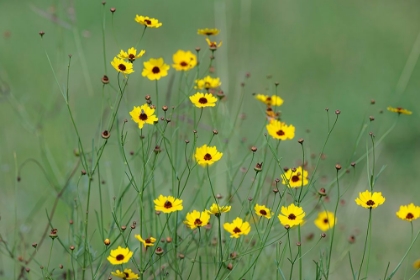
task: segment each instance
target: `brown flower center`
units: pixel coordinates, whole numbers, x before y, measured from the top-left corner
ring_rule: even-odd
[[[300,179],[298,175],[294,175],[291,177],[291,181],[294,182],[298,182]]]
[[[124,64],[120,64],[119,63],[118,68],[120,71],[125,71],[126,70],[126,66]]]
[[[194,222],[194,225],[199,226],[201,226],[202,225],[202,221],[201,220],[197,218]]]
[[[166,201],[164,204],[164,207],[167,209],[169,209],[173,207],[172,203],[170,201]]]
[[[160,72],[160,68],[156,66],[152,68],[152,72],[155,74],[158,74]]]
[[[204,160],[208,161],[212,159],[212,156],[208,153],[204,156]]]
[[[120,254],[116,256],[116,260],[119,261],[120,261],[124,260],[125,256],[121,254]]]
[[[213,35],[214,33],[210,31],[209,31],[205,33],[207,36]]]
[[[148,118],[147,114],[143,112],[139,115],[139,119],[143,121],[146,121]]]
[[[413,219],[414,217],[415,216],[411,213],[409,213],[406,215],[406,219]]]
[[[198,100],[200,104],[204,104],[208,103],[208,100],[204,97],[202,97]]]
[[[187,67],[188,65],[188,63],[184,61],[183,61],[179,64],[183,67]]]
[[[135,59],[135,55],[133,54],[129,54],[128,58],[129,56],[129,60],[134,60]]]
[[[280,130],[275,133],[279,136],[281,136],[285,135],[284,131],[282,130]]]
[[[125,272],[124,273],[126,278],[130,277],[129,276],[129,273]]]
[[[268,214],[267,213],[265,210],[260,210],[260,214],[264,216]]]
[[[328,218],[325,218],[323,221],[324,224],[329,224],[329,222]]]
[[[375,205],[375,202],[371,200],[368,200],[366,203],[366,205],[373,207],[371,206]]]
[[[146,244],[152,243],[150,238],[146,238],[148,239],[145,239],[145,243],[148,243]]]
[[[147,25],[151,25],[152,24],[151,20],[145,19],[144,21]]]
[[[291,220],[295,220],[296,218],[296,216],[292,213],[293,214],[289,214],[288,219]]]
[[[239,233],[242,231],[237,227],[236,226],[233,230],[234,233]]]

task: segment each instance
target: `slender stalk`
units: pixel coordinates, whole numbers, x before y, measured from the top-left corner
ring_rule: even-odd
[[[361,279],[360,278],[361,272],[365,257],[366,251],[366,249],[368,245],[368,240],[371,230],[371,223],[372,213],[372,209],[369,209],[369,214],[368,225],[366,233],[366,237],[365,239],[363,253],[361,262],[359,268],[357,278],[357,280]]]

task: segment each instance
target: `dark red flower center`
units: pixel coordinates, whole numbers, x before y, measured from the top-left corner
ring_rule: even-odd
[[[194,225],[199,226],[201,226],[202,225],[202,221],[201,220],[197,218],[194,222]]]
[[[291,181],[294,182],[298,182],[300,179],[298,175],[294,175],[291,177]]]
[[[120,254],[116,256],[116,260],[119,261],[120,261],[124,260],[125,256],[121,254]]]
[[[126,278],[130,277],[129,276],[129,273],[125,272],[124,273]]]
[[[139,114],[139,119],[143,121],[146,121],[148,118],[147,114],[143,112],[141,112],[140,116]]]
[[[198,101],[200,102],[198,103],[204,104],[208,103],[208,101],[205,97],[201,97]]]
[[[323,220],[324,224],[329,224],[329,222],[328,218],[326,218]]]
[[[208,161],[212,159],[212,156],[208,153],[204,156],[204,160]]]
[[[239,233],[242,231],[237,227],[236,226],[233,230],[234,233]]]
[[[119,63],[118,68],[120,71],[125,71],[126,70],[126,66],[124,64],[120,64]]]
[[[152,24],[151,20],[145,19],[144,21],[147,25],[151,25]]]
[[[286,135],[285,134],[283,130],[282,130],[280,130],[275,133],[280,136]]]
[[[160,68],[156,66],[152,68],[152,72],[155,74],[158,74],[160,72]]]
[[[414,217],[415,216],[411,213],[409,213],[406,215],[406,219],[413,219]]]
[[[172,203],[170,201],[166,201],[164,204],[164,206],[167,210],[168,209],[172,208]]]
[[[267,213],[266,211],[262,209],[261,211],[260,209],[260,214],[264,216],[268,214]]]
[[[205,33],[207,36],[213,35],[214,33],[215,32],[209,31]]]
[[[368,200],[366,203],[366,205],[371,206],[375,205],[375,202],[371,200]]]
[[[129,54],[128,56],[130,60],[131,60],[135,59],[135,55],[133,54]]]
[[[293,214],[289,214],[288,219],[291,220],[295,220],[296,218],[296,216],[292,213]]]
[[[179,64],[183,67],[187,67],[188,65],[188,63],[184,61],[183,61]]]
[[[148,244],[152,243],[150,238],[146,238],[148,239],[145,239],[145,243]]]

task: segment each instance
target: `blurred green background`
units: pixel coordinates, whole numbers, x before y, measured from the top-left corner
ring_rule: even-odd
[[[303,137],[314,153],[319,153],[326,135],[327,123],[325,108],[330,108],[330,119],[334,118],[333,110],[341,110],[338,123],[325,152],[327,158],[322,163],[321,173],[333,178],[335,163],[347,164],[365,153],[370,131],[379,139],[398,117],[385,110],[387,106],[401,106],[414,112],[412,116],[401,116],[396,127],[377,150],[377,169],[387,166],[376,183],[387,199],[386,204],[375,212],[380,218],[374,221],[374,238],[371,264],[377,276],[382,274],[388,262],[394,267],[408,246],[409,226],[394,216],[400,204],[414,203],[420,205],[419,179],[420,153],[419,145],[420,69],[417,61],[420,53],[420,2],[416,1],[186,1],[107,1],[104,9],[100,1],[4,1],[0,1],[0,145],[0,179],[2,191],[0,198],[1,235],[11,241],[16,231],[26,236],[43,229],[45,222],[45,209],[49,209],[56,193],[34,163],[23,169],[21,183],[16,183],[17,165],[30,158],[53,163],[50,171],[54,173],[59,184],[63,184],[74,164],[73,151],[77,144],[67,111],[45,54],[49,55],[60,85],[64,87],[69,53],[72,57],[70,94],[71,104],[86,146],[104,129],[98,124],[102,114],[102,100],[108,101],[113,97],[109,94],[102,97],[101,77],[106,73],[115,84],[116,75],[109,62],[122,49],[127,49],[136,43],[143,29],[133,21],[135,13],[158,18],[164,25],[158,30],[147,30],[141,47],[147,51],[145,58],[163,57],[169,64],[172,60],[172,54],[179,49],[205,48],[204,39],[196,34],[197,28],[216,27],[222,31],[216,39],[223,41],[223,46],[217,51],[215,63],[217,74],[222,79],[222,88],[227,96],[227,106],[235,109],[241,94],[245,94],[243,111],[247,116],[241,132],[249,145],[253,145],[261,126],[261,119],[254,118],[256,110],[263,114],[263,106],[256,108],[252,93],[274,93],[274,82],[279,82],[278,93],[285,101],[281,109],[285,121],[296,126],[296,139]],[[133,103],[142,104],[144,95],[154,93],[154,83],[141,77],[141,69],[137,68],[130,82],[131,91],[122,105],[122,111],[131,110]],[[365,228],[365,222],[355,218],[365,213],[350,201],[340,210],[343,238]],[[363,161],[357,168],[359,179],[353,179],[347,195],[351,198],[368,188]],[[367,122],[369,116],[376,117],[365,130],[355,157],[350,157],[362,123]],[[170,76],[158,82],[162,92],[172,93],[170,86],[175,71],[171,69]],[[106,18],[106,63],[103,59],[102,42],[103,13]],[[420,256],[418,250],[408,258],[410,276],[412,261]],[[0,269],[5,270],[9,257],[2,255]],[[292,155],[285,164],[292,166],[300,155]],[[335,269],[349,268],[345,258]],[[46,33],[42,41],[38,33],[41,29]],[[117,8],[114,17],[108,10],[112,7]],[[300,151],[297,147],[287,155]],[[243,93],[240,84],[245,81]],[[372,98],[377,104],[370,105]],[[247,72],[251,78],[244,79]]]

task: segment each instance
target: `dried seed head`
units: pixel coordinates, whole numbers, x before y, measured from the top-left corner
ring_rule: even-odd
[[[352,167],[355,167],[356,165],[355,161],[354,163],[353,161],[351,164]]]
[[[50,238],[54,239],[58,237],[58,232],[57,234],[58,230],[54,228],[52,230],[51,228],[50,235],[49,233]]]
[[[231,259],[235,259],[237,256],[238,255],[237,252],[232,252],[231,254],[230,252],[230,257]]]
[[[218,131],[214,129],[213,132],[214,135],[217,135],[218,133]]]
[[[321,233],[321,238],[325,238],[326,236],[326,234],[325,233]]]
[[[351,235],[348,240],[350,244],[351,242],[351,244],[355,243],[356,239],[354,235]]]
[[[30,272],[30,268],[28,267],[24,269],[26,270],[25,271],[28,273]]]
[[[337,171],[341,169],[342,168],[340,164],[336,164],[335,167]]]
[[[161,149],[159,145],[156,145],[154,149],[155,154],[157,154],[161,152]]]
[[[166,241],[167,243],[171,243],[172,242],[172,238],[170,237],[166,237]]]
[[[256,152],[257,151],[257,147],[253,146],[252,145],[251,150],[252,152]]]
[[[186,145],[187,144],[191,142],[189,140],[185,140]]]
[[[373,116],[369,116],[369,120],[372,121],[376,120],[375,119]]]
[[[72,245],[68,248],[72,251],[75,249],[75,246]]]
[[[276,194],[280,191],[276,188],[274,188],[273,191],[274,194]]]
[[[335,113],[337,115],[338,115],[342,112],[340,110],[336,110]]]
[[[110,136],[110,132],[108,130],[104,130],[101,135],[103,139],[108,139]]]
[[[165,252],[164,251],[161,247],[157,247],[155,251],[155,254],[157,255],[161,255]]]
[[[298,143],[302,144],[304,141],[303,137],[302,139],[301,137],[299,140],[298,138]]]
[[[248,197],[248,201],[250,202],[254,199],[252,197]]]
[[[121,230],[124,231],[125,231],[127,227],[125,226],[121,226]]]
[[[300,244],[302,243],[298,242],[295,244],[299,247],[302,245]]]
[[[227,266],[228,271],[229,270],[232,270],[233,268],[233,264],[231,263],[230,262]]]
[[[34,248],[36,248],[38,244],[37,243],[33,243],[32,246]]]
[[[108,84],[109,83],[109,79],[107,75],[103,75],[103,78],[102,76],[101,80],[103,84]]]
[[[322,196],[326,196],[326,192],[325,188],[320,188],[318,192],[319,195]]]
[[[63,265],[61,263],[59,266],[60,269],[63,269]]]
[[[166,105],[162,107],[162,110],[166,112],[168,109],[168,105],[167,107]]]
[[[377,102],[373,99],[371,99],[370,104],[373,105]]]
[[[279,85],[279,82],[276,82],[274,83],[276,87]]]
[[[224,197],[219,193],[217,194],[216,195],[217,200],[218,199],[222,199]]]
[[[111,8],[110,9],[111,13],[114,13],[116,10],[117,9],[113,7]]]
[[[202,49],[199,47],[197,47],[195,48],[196,52],[198,52]]]
[[[151,98],[151,96],[150,95],[146,95],[145,98],[145,100],[150,100]]]
[[[81,170],[81,175],[86,175],[86,171],[85,170]]]
[[[180,254],[178,255],[179,259],[184,259],[185,257],[185,255],[184,254]]]
[[[262,168],[263,162],[259,163],[257,163],[255,167],[254,168],[254,169],[257,173],[262,171]]]
[[[45,32],[44,31],[40,31],[39,34],[41,37],[42,38],[45,34]]]
[[[288,225],[286,225],[283,227],[287,230],[291,229],[290,228],[290,226]]]

